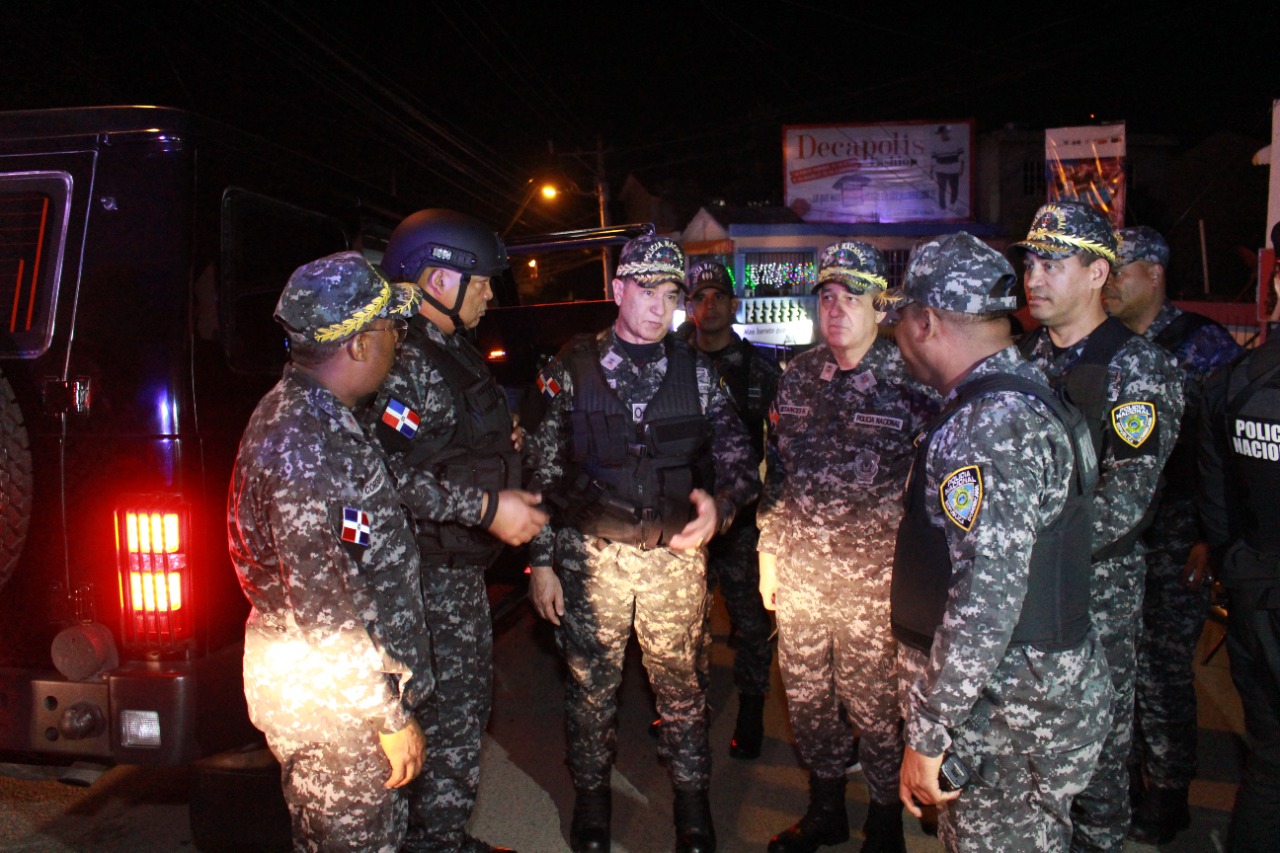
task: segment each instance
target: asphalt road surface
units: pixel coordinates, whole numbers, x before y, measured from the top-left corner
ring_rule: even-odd
[[[529,853],[566,852],[573,793],[564,759],[561,670],[549,628],[522,606],[500,626],[495,649],[495,709],[485,746],[480,799],[471,830],[481,838]],[[75,851],[146,853],[195,850],[187,823],[188,775],[185,769],[117,767],[104,774],[89,788],[75,788],[22,768],[0,767],[0,850],[48,853]],[[778,678],[766,709],[767,739],[762,757],[752,762],[735,761],[726,754],[737,708],[731,673],[732,651],[727,647],[728,623],[719,605],[712,624],[716,640],[711,687],[713,763],[712,801],[721,852],[763,851],[770,837],[799,817],[807,803],[806,775],[798,768],[791,742]],[[619,751],[614,778],[614,850],[620,853],[654,853],[672,848],[671,794],[666,772],[656,761],[656,742],[645,733],[653,711],[637,651],[632,647],[621,697]],[[1225,650],[1197,671],[1201,726],[1201,777],[1192,787],[1193,827],[1160,851],[1186,853],[1221,850],[1239,772],[1241,720],[1239,706],[1229,680]],[[843,852],[859,850],[867,791],[855,773],[848,790],[848,807],[853,836],[847,844],[824,849]],[[907,816],[908,849],[914,853],[943,849]],[[1223,629],[1208,625],[1198,660],[1202,660]],[[1129,843],[1127,851],[1156,851],[1155,847]],[[226,820],[243,823],[244,813],[237,809]]]

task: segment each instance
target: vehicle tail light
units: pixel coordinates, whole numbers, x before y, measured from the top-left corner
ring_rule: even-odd
[[[116,510],[116,539],[122,612],[122,640],[125,647],[158,651],[176,651],[192,638],[189,507],[170,496],[146,496],[128,500]]]

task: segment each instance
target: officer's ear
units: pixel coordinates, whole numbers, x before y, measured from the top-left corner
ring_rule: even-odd
[[[612,282],[612,288],[616,305],[621,305],[624,292],[627,285],[627,280],[623,278],[614,278]]]
[[[448,285],[446,270],[438,267],[428,267],[421,275],[417,283],[420,288],[438,300],[445,296]]]

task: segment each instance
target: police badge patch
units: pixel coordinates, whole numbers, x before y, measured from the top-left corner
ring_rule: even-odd
[[[1153,432],[1156,424],[1156,410],[1154,404],[1146,402],[1132,402],[1121,404],[1112,409],[1111,417],[1114,430],[1121,440],[1134,449],[1140,448]]]
[[[980,469],[976,466],[967,466],[953,472],[942,481],[939,489],[941,505],[948,518],[965,532],[971,530],[979,511],[983,497],[983,487]]]

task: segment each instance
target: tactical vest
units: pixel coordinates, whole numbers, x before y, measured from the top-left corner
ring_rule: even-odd
[[[1250,548],[1267,554],[1280,555],[1280,502],[1276,498],[1276,485],[1280,480],[1280,380],[1280,363],[1252,374],[1247,363],[1232,368],[1228,384],[1226,412],[1228,453],[1232,463],[1229,469],[1236,475],[1228,487],[1233,528]]]
[[[693,488],[713,488],[708,441],[709,426],[701,406],[697,384],[695,350],[672,334],[663,339],[668,366],[662,382],[637,423],[631,410],[619,400],[603,374],[596,337],[588,335],[574,338],[561,356],[568,369],[573,386],[569,466],[565,481],[567,489],[551,501],[559,525],[574,527],[586,535],[649,549],[666,545],[693,516],[689,495]]]
[[[1165,487],[1164,495],[1168,498],[1179,498],[1186,499],[1194,497],[1197,480],[1197,465],[1193,426],[1198,423],[1198,412],[1189,408],[1192,401],[1188,399],[1182,422],[1187,427],[1181,430],[1164,469]],[[1183,312],[1176,317],[1159,333],[1152,338],[1153,342],[1177,358],[1180,347],[1199,329],[1215,323],[1209,318],[1195,312]]]
[[[406,457],[408,465],[423,467],[452,487],[477,487],[489,491],[491,501],[499,490],[521,487],[521,459],[511,443],[512,421],[505,394],[492,377],[479,352],[464,338],[458,338],[458,348],[444,347],[422,334],[416,342],[442,377],[451,396],[457,424],[454,433],[435,442],[422,440],[414,443]],[[425,562],[447,562],[457,565],[489,566],[501,551],[503,543],[485,531],[453,522],[439,522],[420,518],[417,523],[419,547]]]
[[[1081,411],[1088,428],[1096,460],[1101,461],[1105,455],[1107,435],[1111,429],[1107,391],[1110,363],[1116,354],[1135,334],[1116,318],[1109,317],[1089,334],[1080,357],[1069,370],[1064,384],[1057,389],[1059,397]],[[1147,510],[1135,526],[1117,540],[1095,551],[1092,556],[1096,562],[1129,554],[1154,519],[1154,508],[1158,505],[1160,489],[1159,484]],[[1019,350],[1029,359],[1033,346],[1033,338],[1027,334],[1019,343]]]
[[[1052,650],[1073,648],[1085,639],[1090,623],[1088,613],[1091,557],[1078,543],[1090,541],[1092,490],[1097,477],[1097,466],[1087,428],[1080,413],[1059,401],[1052,390],[1015,374],[993,374],[968,384],[918,443],[904,498],[905,512],[898,531],[891,585],[891,620],[893,634],[900,642],[927,653],[931,647],[935,631],[942,622],[951,583],[951,561],[944,528],[931,524],[925,483],[927,450],[936,432],[967,402],[988,393],[1011,391],[1035,397],[1047,405],[1072,438],[1074,459],[1071,486],[1063,511],[1037,536],[1031,552],[1026,595],[1010,643]]]

